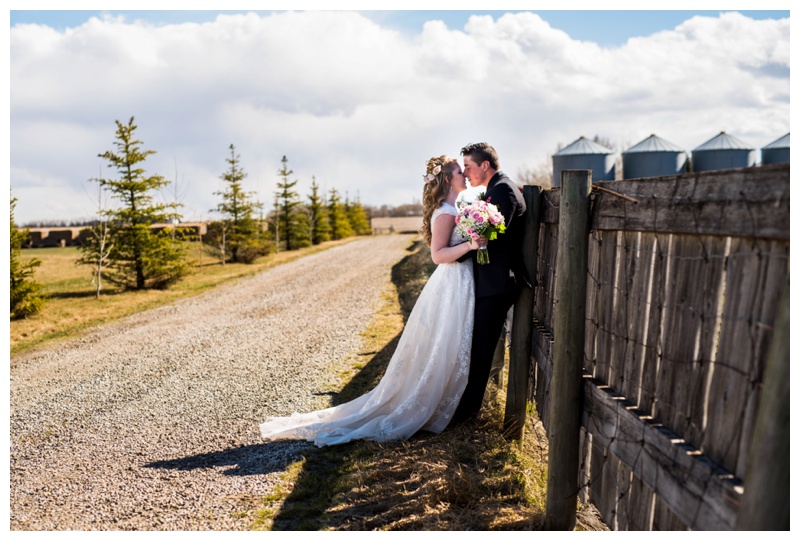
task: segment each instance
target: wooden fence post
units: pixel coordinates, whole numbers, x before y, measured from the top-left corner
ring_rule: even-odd
[[[513,309],[513,322],[511,330],[511,337],[507,396],[504,420],[504,433],[508,438],[518,440],[522,438],[526,418],[530,367],[534,296],[534,288],[523,287]],[[523,262],[531,284],[535,285],[540,223],[541,186],[523,186],[523,193],[527,208],[523,236]]]
[[[580,422],[583,384],[582,371],[584,344],[588,237],[589,198],[591,190],[591,170],[564,170],[562,174],[560,199],[556,272],[553,370],[549,395],[550,407],[548,477],[545,525],[548,530],[573,530],[575,526],[579,483]]]
[[[735,530],[765,531],[790,530],[790,485],[789,481],[790,461],[790,442],[789,438],[790,424],[790,331],[789,318],[790,304],[789,283],[788,278],[776,311],[773,334],[767,357],[755,428],[749,455],[743,494]]]

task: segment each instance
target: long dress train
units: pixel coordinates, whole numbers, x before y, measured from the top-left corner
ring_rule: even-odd
[[[456,262],[438,265],[417,299],[385,374],[373,390],[347,403],[308,413],[295,413],[290,416],[270,418],[260,425],[261,434],[266,440],[303,439],[314,442],[317,446],[334,445],[357,439],[380,441],[407,439],[421,429],[438,434],[447,426],[459,402],[468,378],[474,311],[474,289],[472,260],[462,263]],[[452,205],[446,203],[434,211],[431,222],[442,213],[454,215],[458,212]],[[454,230],[449,245],[464,242]]]

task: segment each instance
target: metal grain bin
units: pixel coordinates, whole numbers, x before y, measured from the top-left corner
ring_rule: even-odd
[[[552,156],[553,174],[553,186],[560,186],[561,171],[572,169],[588,169],[592,171],[592,182],[599,181],[615,180],[615,159],[611,150],[582,136],[581,137]]]
[[[659,138],[654,134],[622,153],[623,169],[623,179],[629,179],[680,174],[686,171],[687,153],[675,145]]]
[[[761,149],[761,165],[781,163],[790,163],[790,135],[788,132],[786,135],[775,141],[767,145]]]
[[[708,171],[755,166],[756,160],[756,149],[723,131],[692,151],[692,171]]]

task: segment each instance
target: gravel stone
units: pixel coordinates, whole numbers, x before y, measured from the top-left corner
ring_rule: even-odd
[[[11,530],[242,530],[253,521],[247,513],[259,504],[308,442],[262,442],[257,425],[267,417],[330,406],[329,377],[360,347],[360,334],[372,317],[390,277],[391,267],[403,257],[411,239],[400,234],[365,238],[312,255],[221,286],[202,295],[141,313],[73,340],[13,358],[10,370],[10,526]]]

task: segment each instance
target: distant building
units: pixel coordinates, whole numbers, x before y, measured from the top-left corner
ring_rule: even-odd
[[[754,166],[756,162],[756,153],[755,148],[723,131],[692,151],[692,171],[710,171]]]
[[[552,156],[553,168],[553,186],[560,186],[561,174],[563,170],[578,169],[588,169],[592,171],[592,182],[601,181],[615,180],[615,160],[613,151],[599,144],[582,136]]]
[[[775,141],[767,145],[761,149],[761,165],[783,163],[790,163],[790,135],[788,132],[787,134]]]
[[[622,153],[623,169],[623,178],[628,179],[672,175],[684,173],[686,169],[687,155],[685,151],[675,145],[664,140],[654,134]]]

